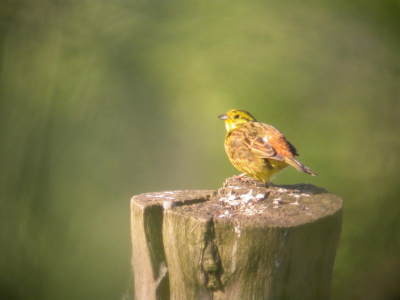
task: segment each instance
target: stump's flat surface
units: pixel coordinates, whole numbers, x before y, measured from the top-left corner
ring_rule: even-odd
[[[146,207],[154,205],[166,206],[166,202],[170,202],[171,206],[179,206],[192,204],[204,202],[210,199],[210,197],[216,192],[212,190],[178,190],[176,191],[169,191],[148,193],[137,195],[132,197],[131,201],[135,206]]]
[[[246,178],[245,180],[240,179],[228,178],[217,194],[212,195],[209,202],[200,205],[188,206],[180,208],[186,213],[197,217],[203,216],[205,218],[213,217],[215,219],[250,219],[255,223],[259,222],[277,226],[293,226],[308,223],[324,217],[333,214],[342,208],[343,202],[339,196],[332,194],[326,190],[310,184],[282,185],[276,186],[268,186],[258,181]]]

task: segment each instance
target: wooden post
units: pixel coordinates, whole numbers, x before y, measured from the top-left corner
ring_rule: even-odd
[[[343,203],[341,198],[313,185],[304,184],[266,187],[261,183],[254,180],[228,179],[218,193],[213,191],[181,191],[145,194],[133,197],[131,203],[131,211],[133,254],[132,262],[135,281],[135,299],[177,299],[241,299],[329,299],[333,265],[340,234]]]

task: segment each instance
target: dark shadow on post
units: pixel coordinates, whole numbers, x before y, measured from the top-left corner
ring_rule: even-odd
[[[153,274],[156,276],[154,285],[155,285],[156,298],[159,299],[163,295],[164,295],[163,299],[170,299],[165,297],[165,295],[169,295],[169,283],[168,276],[166,276],[166,261],[162,238],[163,209],[163,207],[159,205],[154,205],[147,208],[144,214],[144,223],[145,235],[147,238],[147,244],[153,270]]]

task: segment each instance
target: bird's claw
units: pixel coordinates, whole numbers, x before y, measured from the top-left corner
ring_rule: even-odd
[[[248,174],[245,173],[243,173],[239,175],[235,175],[234,174],[233,179],[243,180],[241,181],[248,181],[252,179],[250,178],[245,176]]]

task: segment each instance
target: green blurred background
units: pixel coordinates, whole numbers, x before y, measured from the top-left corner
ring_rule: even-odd
[[[0,4],[0,296],[6,299],[121,299],[130,283],[130,256],[129,201],[131,196],[146,192],[182,189],[218,189],[226,178],[238,173],[228,161],[223,148],[224,126],[217,116],[235,107],[249,110],[257,118],[282,130],[302,155],[301,161],[321,175],[317,179],[290,169],[274,179],[275,184],[307,182],[323,187],[343,197],[345,204],[342,236],[334,269],[332,299],[400,299],[400,213],[399,196],[400,137],[400,0],[296,1],[175,1],[3,0]]]

